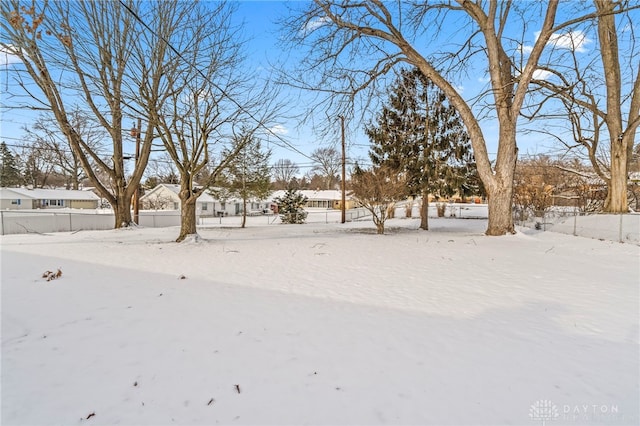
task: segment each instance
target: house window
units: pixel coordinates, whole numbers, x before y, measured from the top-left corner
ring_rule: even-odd
[[[14,199],[16,200],[11,200],[11,204],[14,205],[21,205],[21,200],[19,199]]]
[[[174,204],[174,210],[178,210],[179,208],[179,203],[177,202],[172,203]]]
[[[203,203],[202,206],[202,211],[207,211],[208,209],[208,203]]]

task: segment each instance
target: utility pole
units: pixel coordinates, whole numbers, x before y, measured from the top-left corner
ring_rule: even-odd
[[[141,132],[141,118],[138,118],[137,127],[132,128],[132,135],[135,131],[136,142],[135,159],[135,167],[137,170],[139,156],[140,152]],[[136,186],[133,198],[134,216],[134,222],[139,225],[139,192],[140,182]]]
[[[342,168],[341,191],[341,223],[345,224],[346,220],[346,196],[345,192],[346,188],[346,162],[345,141],[344,116],[339,116],[341,123],[341,135],[342,157]]]

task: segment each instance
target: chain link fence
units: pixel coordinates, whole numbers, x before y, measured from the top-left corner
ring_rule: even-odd
[[[571,235],[640,245],[640,214],[636,213],[622,214],[608,214],[586,213],[576,208],[553,207],[543,212],[534,212],[530,210],[520,210],[516,207],[514,211],[514,221],[516,225],[527,227],[543,231],[552,231]]]
[[[94,210],[88,211],[66,210],[12,210],[0,211],[0,235],[59,232],[74,232],[84,230],[108,230],[114,228],[115,216],[111,210]],[[139,225],[143,227],[167,227],[180,225],[180,211],[173,210],[169,211],[139,211]],[[308,209],[305,222],[322,223],[341,223],[341,210]],[[197,217],[197,226],[240,226],[242,221],[242,215],[235,216],[213,217]],[[272,225],[282,223],[279,215],[273,214],[247,216],[247,225],[252,226]],[[364,208],[346,210],[346,221],[358,220],[370,215]]]

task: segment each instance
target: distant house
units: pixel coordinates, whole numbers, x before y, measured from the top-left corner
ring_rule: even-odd
[[[39,189],[17,188],[0,188],[0,209],[6,209],[17,210],[40,209],[68,208],[81,209],[94,209],[98,208],[100,198],[92,192],[87,191],[56,189]]]
[[[181,202],[179,197],[180,185],[174,184],[159,184],[140,198],[141,210],[180,210]],[[212,216],[230,216],[242,214],[243,203],[241,199],[235,198],[224,199],[215,197],[206,190],[198,199],[196,203],[196,214],[201,217]],[[301,193],[308,198],[306,208],[329,209],[341,209],[341,191],[333,190],[302,190]],[[276,211],[276,205],[273,200],[284,195],[286,191],[275,191],[266,200],[250,200],[247,204],[247,214],[262,214]],[[346,199],[346,209],[356,208],[356,202],[347,194]]]
[[[141,209],[146,210],[181,210],[181,202],[179,197],[180,185],[174,184],[159,184],[140,198],[141,205]],[[218,199],[211,195],[208,191],[204,191],[198,198],[196,202],[196,214],[201,217],[212,216],[225,216],[238,215],[242,213],[242,200],[235,198],[224,200]],[[247,205],[248,214],[262,213],[269,205],[269,203],[256,200],[251,200]]]
[[[158,184],[158,185],[140,197],[140,208],[143,210],[180,210],[180,199],[178,194],[181,186],[173,184]]]
[[[299,190],[300,193],[307,198],[306,208],[333,209],[341,209],[342,203],[342,192],[337,190]],[[346,209],[355,208],[357,203],[347,194],[345,197],[346,205]],[[284,196],[287,191],[281,190],[273,192],[271,199],[273,199]]]

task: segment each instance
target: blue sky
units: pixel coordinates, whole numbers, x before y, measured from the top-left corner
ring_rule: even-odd
[[[237,19],[245,22],[244,33],[250,41],[247,46],[249,59],[248,64],[255,69],[268,69],[271,63],[275,63],[281,56],[277,42],[281,30],[277,25],[276,21],[287,13],[287,2],[271,1],[241,1],[237,3],[238,9]],[[293,148],[287,147],[271,138],[267,144],[273,150],[272,163],[280,159],[289,159],[301,166],[301,172],[305,173],[310,165],[310,161],[304,154],[309,155],[316,148],[327,146],[339,147],[339,137],[332,137],[331,141],[314,134],[310,125],[302,125],[295,119],[282,120],[275,129]],[[2,109],[0,134],[2,139],[8,143],[19,143],[23,134],[21,127],[30,124],[36,114],[26,111],[9,111]],[[367,149],[368,141],[362,130],[364,123],[350,123],[353,131],[347,134],[348,158],[353,159],[367,159]],[[519,135],[518,142],[521,154],[531,154],[549,152],[552,142],[536,135]],[[486,84],[486,76],[481,73],[472,73],[465,81],[459,82],[464,96],[469,96]],[[497,123],[489,120],[483,123],[489,153],[495,153],[497,141]],[[290,96],[290,104],[296,109],[300,110],[306,107],[304,95],[285,88],[282,93],[282,97]],[[0,70],[0,94],[3,104],[8,101],[5,93],[11,87],[11,81],[6,72]],[[536,25],[531,25],[524,37],[532,43],[535,39]],[[582,48],[586,52],[593,49],[595,43],[588,37]],[[339,129],[339,120],[334,125]],[[300,5],[291,1],[289,4]]]
[[[254,67],[267,70],[271,64],[275,64],[287,52],[281,52],[277,41],[281,35],[281,30],[277,21],[287,14],[289,6],[287,2],[264,0],[260,1],[238,1],[238,18],[245,22],[245,34],[250,40],[248,45],[249,61]],[[301,167],[301,173],[308,171],[311,166],[311,161],[308,157],[315,149],[328,146],[340,148],[340,141],[338,137],[328,140],[314,133],[309,124],[302,124],[298,119],[283,120],[274,131],[292,145],[294,149],[285,146],[272,137],[268,139],[268,146],[273,150],[272,159],[273,164],[280,159],[289,159]],[[367,159],[368,141],[362,132],[348,135],[348,158],[353,160],[360,159]],[[289,88],[282,87],[282,97],[298,103],[294,110],[300,110],[307,107],[304,94]],[[335,123],[337,130],[340,125],[337,119]]]

